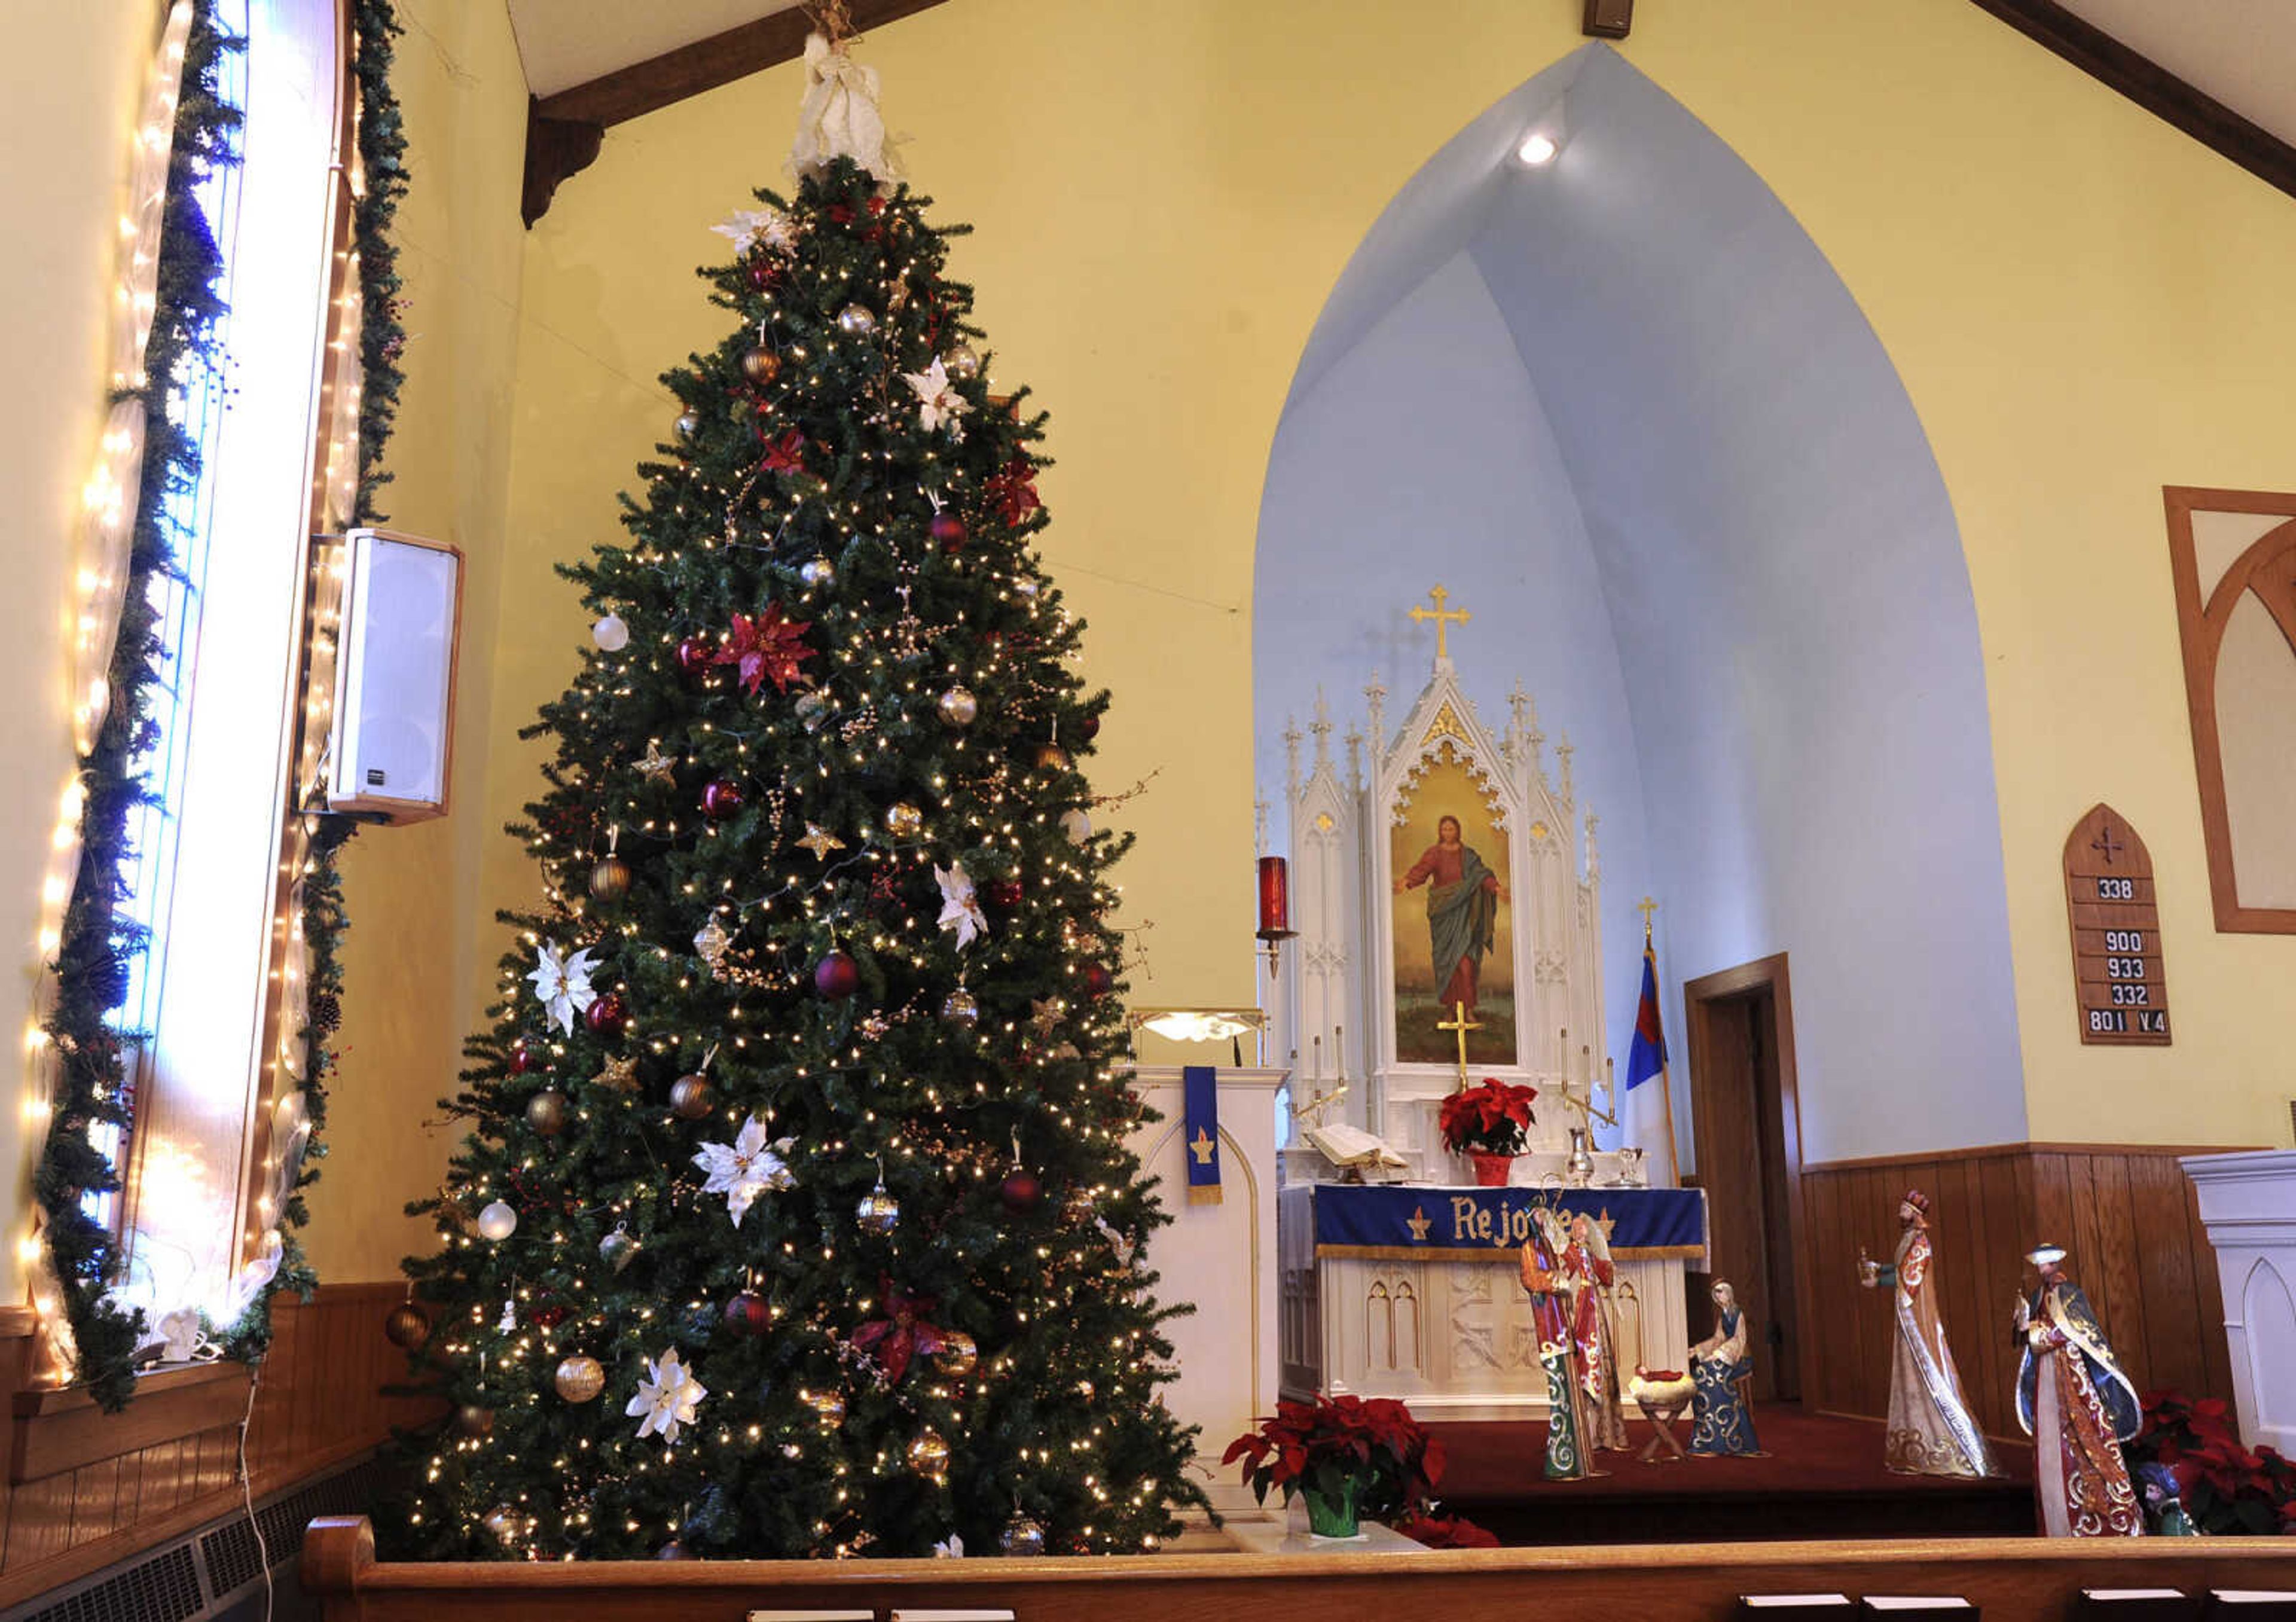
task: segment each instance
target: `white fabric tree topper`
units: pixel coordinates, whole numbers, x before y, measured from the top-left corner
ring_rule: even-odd
[[[805,45],[806,89],[801,102],[798,131],[788,163],[790,174],[800,180],[841,157],[849,157],[881,182],[889,185],[900,179],[904,169],[895,148],[898,138],[888,134],[879,105],[880,82],[876,70],[853,62],[843,41],[832,44],[820,33],[809,34]]]

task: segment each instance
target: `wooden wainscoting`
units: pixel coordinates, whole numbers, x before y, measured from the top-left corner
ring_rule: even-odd
[[[1815,1164],[1803,1168],[1803,1235],[1812,1290],[1805,1332],[1814,1337],[1812,1407],[1851,1415],[1884,1416],[1894,1331],[1886,1293],[1861,1289],[1855,1278],[1860,1248],[1886,1263],[1896,1252],[1898,1201],[1911,1187],[1929,1193],[1946,1331],[1971,1404],[1988,1435],[2019,1436],[2013,1393],[2020,1351],[2012,1342],[2011,1316],[2018,1295],[2034,1282],[2022,1256],[2044,1239],[2068,1248],[2067,1272],[2084,1289],[2138,1391],[2170,1387],[2230,1399],[2230,1371],[2214,1255],[2177,1157],[2202,1149],[2026,1143],[1909,1157]]]
[[[0,1494],[0,1609],[7,1608],[226,1515],[242,1501],[237,1473],[240,1425],[249,1411],[249,1371],[238,1364],[194,1365],[146,1375],[127,1410],[105,1415],[78,1391],[34,1388],[28,1379],[33,1346],[29,1314],[0,1322],[0,1370],[13,1389],[9,1470]],[[308,1305],[284,1297],[275,1304],[274,1348],[259,1371],[249,1437],[249,1464],[257,1499],[357,1456],[386,1439],[391,1425],[418,1423],[434,1410],[421,1400],[383,1398],[381,1387],[406,1379],[406,1355],[382,1336],[383,1318],[405,1292],[401,1283],[324,1285]]]

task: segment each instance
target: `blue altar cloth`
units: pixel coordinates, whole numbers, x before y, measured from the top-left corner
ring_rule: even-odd
[[[1399,1260],[1424,1255],[1479,1255],[1488,1260],[1512,1259],[1529,1238],[1533,1209],[1542,1205],[1567,1213],[1583,1213],[1607,1226],[1611,1252],[1616,1260],[1703,1259],[1706,1247],[1705,1198],[1701,1190],[1618,1188],[1558,1190],[1524,1187],[1494,1188],[1441,1186],[1318,1184],[1313,1189],[1316,1255]]]

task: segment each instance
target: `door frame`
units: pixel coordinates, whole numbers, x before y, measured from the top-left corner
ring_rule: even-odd
[[[1810,1250],[1802,1185],[1802,1153],[1788,954],[1782,952],[1684,982],[1694,1147],[1702,1168],[1707,1164],[1704,1127],[1719,1104],[1707,1096],[1713,1005],[1767,990],[1772,997],[1776,1029],[1775,1057],[1781,1107],[1782,1138],[1789,1221],[1793,1230],[1791,1287],[1796,1312],[1798,1379],[1804,1402],[1818,1388]]]

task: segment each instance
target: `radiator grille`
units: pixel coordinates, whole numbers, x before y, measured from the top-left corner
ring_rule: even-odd
[[[372,1506],[376,1469],[370,1461],[262,1505],[258,1513],[264,1547],[274,1567],[299,1554],[303,1529],[316,1516],[361,1512]],[[253,1527],[243,1515],[203,1535],[199,1540],[210,1592],[219,1599],[259,1578],[264,1571]]]
[[[187,1622],[205,1608],[191,1545],[183,1543],[138,1562],[99,1583],[25,1618],[23,1622]]]

